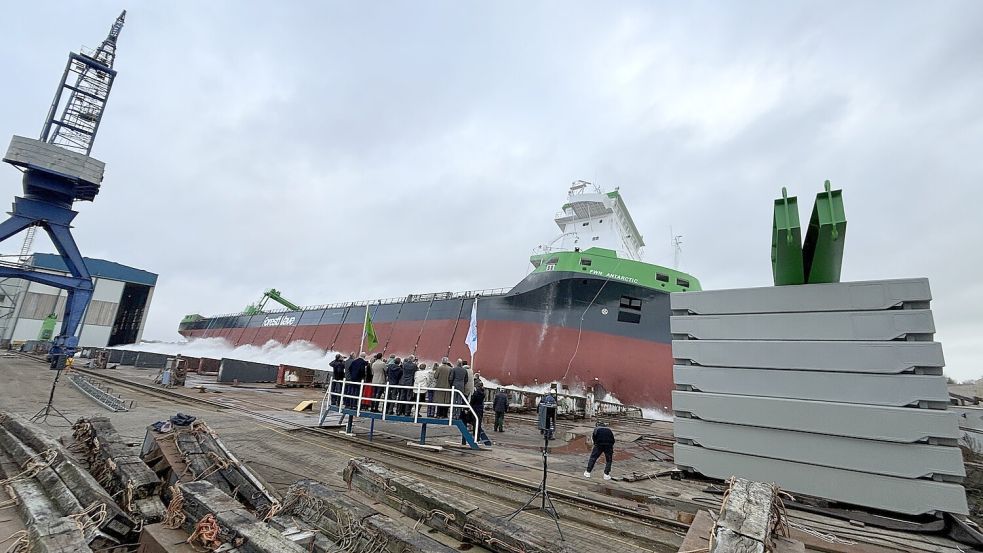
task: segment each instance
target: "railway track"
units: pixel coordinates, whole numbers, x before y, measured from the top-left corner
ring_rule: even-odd
[[[332,430],[308,426],[239,405],[192,396],[146,384],[138,383],[86,369],[73,369],[83,374],[154,397],[175,400],[192,405],[207,406],[224,411],[237,411],[290,429],[291,436],[301,433],[340,448],[334,448],[337,452],[352,456],[368,456],[370,450],[390,460],[405,461],[396,464],[403,470],[416,473],[433,481],[436,475],[451,473],[469,483],[466,487],[458,481],[437,478],[446,489],[450,493],[474,493],[476,488],[480,488],[482,494],[496,495],[498,503],[506,507],[514,504],[516,494],[533,494],[538,488],[540,483],[522,480],[512,475],[498,473],[449,459],[434,459],[431,454],[409,450],[402,447],[350,437]],[[666,547],[667,543],[658,540],[654,534],[655,529],[680,537],[688,530],[688,525],[677,520],[635,510],[619,505],[584,496],[574,491],[564,490],[551,486],[550,494],[554,502],[596,515],[563,520],[564,522],[585,525],[604,532],[638,539],[640,543],[645,542]],[[622,522],[615,525],[603,523],[610,516]],[[461,455],[474,456],[479,454],[462,449]]]

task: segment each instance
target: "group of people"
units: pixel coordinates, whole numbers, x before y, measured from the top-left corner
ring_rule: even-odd
[[[483,418],[486,394],[482,378],[461,358],[453,366],[447,357],[429,367],[411,354],[402,359],[392,354],[386,360],[381,352],[374,354],[370,361],[364,352],[357,356],[352,351],[346,359],[340,353],[329,363],[336,388],[331,391],[336,394],[344,392],[344,408],[357,409],[360,400],[370,412],[381,412],[387,385],[391,387],[386,402],[388,415],[413,416],[413,408],[417,402],[428,405],[426,416],[440,418],[461,418],[472,428]],[[504,421],[509,402],[505,389],[499,388],[492,402],[495,418],[494,431],[504,432]],[[491,443],[478,423],[480,440]],[[474,415],[467,409],[450,405],[462,405],[465,400],[470,405]],[[332,405],[338,405],[338,396],[332,395]],[[339,389],[341,380],[348,382],[344,390]],[[461,393],[451,393],[454,389]]]
[[[486,445],[492,445],[482,423],[486,398],[486,393],[482,379],[464,360],[458,359],[453,366],[447,357],[429,367],[411,354],[402,359],[392,354],[386,360],[381,352],[374,354],[370,362],[364,352],[357,356],[352,351],[346,359],[340,353],[329,363],[335,383],[331,403],[338,406],[338,394],[342,393],[341,381],[346,381],[344,407],[348,409],[356,409],[361,401],[367,411],[381,412],[387,386],[399,386],[389,389],[387,415],[413,416],[416,403],[427,406],[427,417],[448,418],[461,418],[474,435],[477,426],[477,439]],[[583,476],[590,478],[595,464],[601,455],[605,456],[604,479],[609,481],[613,457],[614,433],[599,422],[592,435],[593,447]],[[499,387],[491,403],[495,415],[494,432],[504,432],[505,417],[509,406],[509,398],[503,387]],[[466,398],[471,410],[450,406],[461,405]],[[451,389],[461,392],[451,398]],[[554,387],[549,393],[557,394]]]

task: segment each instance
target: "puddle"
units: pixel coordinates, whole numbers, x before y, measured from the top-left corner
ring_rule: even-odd
[[[618,488],[609,487],[609,486],[598,485],[594,487],[594,491],[604,495],[621,499],[625,499],[639,503],[652,503],[652,498],[648,495],[641,493],[636,493]]]

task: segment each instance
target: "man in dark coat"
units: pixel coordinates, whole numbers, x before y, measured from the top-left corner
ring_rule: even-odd
[[[462,392],[459,394],[454,392],[452,403],[458,405],[463,403],[462,396],[466,389],[468,381],[468,375],[467,371],[463,366],[463,362],[458,360],[449,375],[449,387]],[[459,409],[455,407],[450,416],[452,418],[457,418],[459,415]]]
[[[402,361],[399,357],[395,358],[393,363],[389,364],[387,368],[387,381],[390,386],[395,386],[399,384],[402,374]],[[399,397],[399,389],[389,389],[389,400],[397,400]],[[388,414],[395,414],[396,410],[396,404],[390,403],[387,408]]]
[[[492,443],[485,432],[483,422],[483,418],[485,395],[485,391],[479,378],[475,382],[475,387],[469,399],[470,409],[462,408],[461,418],[474,435],[476,425],[478,433],[475,437],[477,441],[491,447]],[[462,445],[467,442],[462,436]],[[470,410],[473,410],[475,415],[473,417]]]
[[[611,480],[610,474],[613,458],[613,447],[615,443],[615,438],[613,432],[603,422],[598,422],[596,427],[592,435],[593,447],[584,476],[589,479],[596,462],[602,453],[605,457],[604,480]]]
[[[493,400],[493,410],[495,414],[494,431],[504,432],[504,423],[505,415],[508,410],[509,401],[508,396],[505,392],[504,388],[499,388]]]
[[[350,375],[350,367],[352,363],[356,357],[355,352],[351,352],[348,356],[344,361],[344,376],[345,380],[351,380]]]
[[[418,368],[415,356],[411,354],[403,361],[401,377],[398,383],[401,386],[407,386],[407,388],[400,388],[399,399],[402,401],[412,401],[415,397],[412,387],[414,384],[415,375]],[[397,414],[407,416],[412,412],[413,406],[409,404],[399,404],[397,408]]]
[[[350,381],[356,383],[363,381],[367,372],[369,362],[365,359],[366,355],[364,351],[360,356],[355,358],[350,365],[348,370]],[[350,384],[351,395],[355,396],[359,396],[360,388],[358,384]],[[359,400],[353,398],[349,400],[349,409],[356,409]]]
[[[328,364],[332,369],[332,374],[333,382],[331,392],[334,394],[340,392],[341,381],[344,379],[345,373],[345,363],[342,359],[342,355],[340,353],[336,354],[335,359]],[[338,405],[338,397],[333,395],[331,397],[331,405]]]

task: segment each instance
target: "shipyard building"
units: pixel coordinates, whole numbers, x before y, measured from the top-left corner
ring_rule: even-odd
[[[79,345],[83,347],[104,347],[138,342],[142,335],[158,274],[110,261],[85,257],[84,262],[93,279],[94,294],[82,320]],[[4,347],[40,340],[49,340],[59,333],[67,296],[64,290],[15,278],[0,278],[0,344]],[[36,253],[31,255],[28,264],[35,270],[67,275],[68,271],[61,257],[56,254]]]

